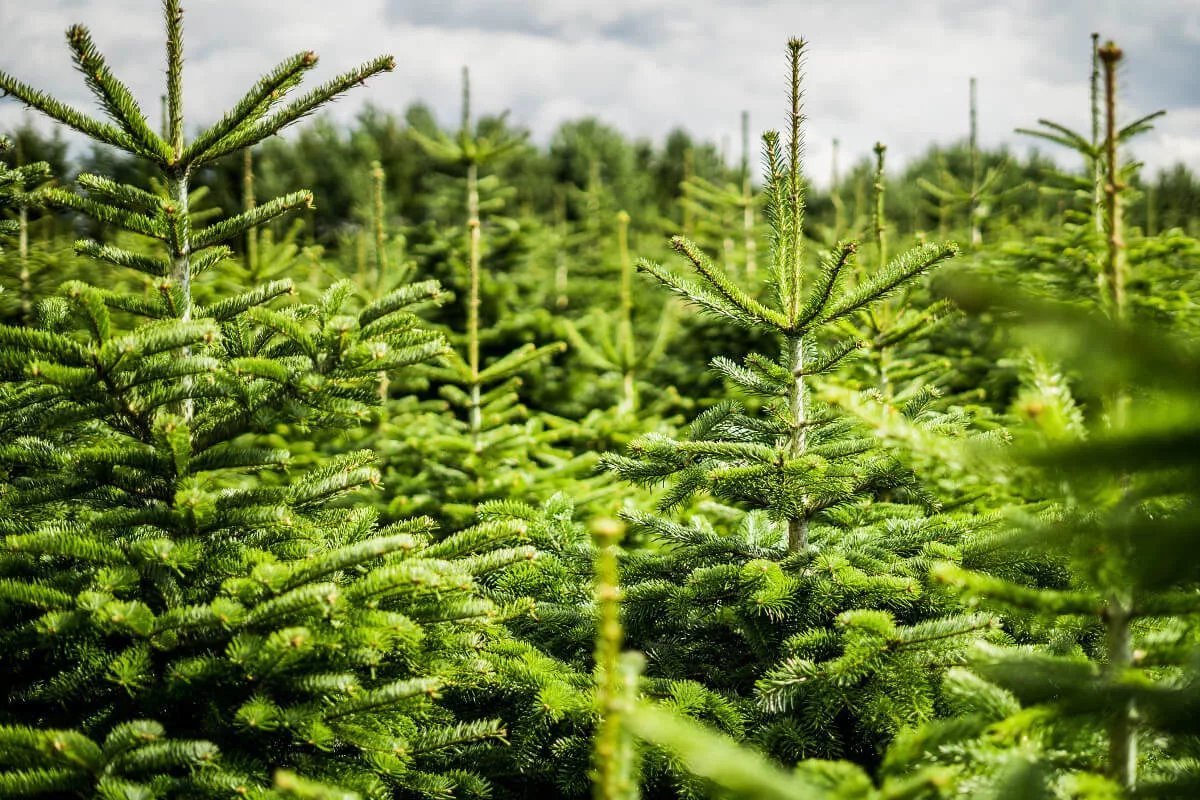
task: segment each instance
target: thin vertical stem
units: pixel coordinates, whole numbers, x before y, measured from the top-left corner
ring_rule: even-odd
[[[975,77],[971,77],[969,83],[969,159],[971,175],[971,188],[968,207],[968,212],[972,246],[979,246],[982,242],[982,236],[978,216],[980,184],[980,161],[978,149],[977,90],[977,81]]]
[[[589,161],[588,170],[588,178],[585,204],[587,216],[586,227],[597,234],[600,226],[599,214],[601,203],[601,194],[602,186],[599,160],[593,156]]]
[[[623,374],[623,397],[619,410],[632,413],[637,407],[637,399],[635,373],[636,365],[635,342],[633,328],[633,278],[634,270],[628,247],[628,230],[630,215],[622,210],[617,216],[618,253],[620,269],[620,315],[618,325],[618,346]]]
[[[1126,312],[1125,303],[1126,261],[1125,244],[1123,238],[1122,200],[1121,193],[1125,186],[1120,179],[1120,167],[1117,150],[1118,134],[1116,115],[1116,77],[1117,65],[1122,57],[1122,51],[1110,41],[1098,52],[1104,68],[1106,134],[1104,143],[1107,180],[1105,184],[1107,236],[1107,269],[1113,312],[1116,319],[1124,320]]]
[[[1128,792],[1135,788],[1137,773],[1137,717],[1135,703],[1127,699],[1111,718],[1108,727],[1108,766],[1110,776]],[[1131,602],[1115,594],[1109,598],[1105,608],[1104,619],[1106,630],[1107,660],[1105,671],[1108,680],[1114,684],[1120,681],[1123,674],[1133,664],[1131,629]]]
[[[468,168],[468,217],[469,249],[468,348],[468,362],[471,384],[470,428],[475,451],[479,452],[482,447],[480,436],[482,430],[481,387],[479,382],[480,368],[480,342],[479,338],[481,225],[479,217],[479,205],[477,165],[472,162]]]
[[[384,192],[386,175],[379,161],[373,161],[371,167],[373,191],[372,217],[375,251],[375,266],[374,287],[378,292],[383,283],[388,267],[385,245],[386,241],[385,223]]]
[[[244,149],[243,162],[243,209],[248,212],[256,207],[256,201],[254,183],[253,157],[251,148]],[[253,281],[257,282],[259,261],[258,254],[258,233],[256,228],[252,227],[246,232],[245,249],[245,262],[246,268]]]
[[[189,176],[186,170],[172,170],[168,175],[167,186],[170,199],[170,223],[173,228],[173,234],[168,241],[172,280],[178,290],[179,296],[177,315],[181,321],[191,321],[193,310],[190,269],[190,223],[189,200]],[[194,404],[190,398],[182,402],[180,414],[190,422],[193,416]],[[191,378],[184,378],[185,386],[191,386]],[[183,348],[182,352],[185,357],[189,354],[188,348]]]
[[[1104,156],[1107,178],[1104,184],[1105,200],[1105,224],[1107,228],[1107,250],[1106,271],[1109,284],[1111,311],[1115,319],[1123,321],[1126,315],[1125,288],[1125,245],[1123,239],[1123,228],[1121,191],[1125,188],[1120,179],[1120,165],[1117,152],[1118,134],[1116,115],[1116,71],[1123,52],[1110,40],[1097,53],[1103,69],[1105,131]],[[1127,791],[1132,791],[1136,783],[1137,755],[1137,710],[1133,699],[1122,700],[1109,722],[1108,766],[1111,777]],[[1106,674],[1111,683],[1119,683],[1124,672],[1132,666],[1131,621],[1133,600],[1121,592],[1113,592],[1107,600],[1104,616],[1107,638],[1107,655]],[[1120,388],[1114,402],[1112,425],[1119,430],[1125,427],[1128,418],[1129,394],[1125,388]],[[1121,477],[1122,484],[1128,485],[1128,475]]]
[[[1091,36],[1092,42],[1092,67],[1090,79],[1091,117],[1091,150],[1090,165],[1093,181],[1093,221],[1097,234],[1102,234],[1104,227],[1103,215],[1104,195],[1104,167],[1100,152],[1101,136],[1101,71],[1099,33],[1093,32]]]
[[[164,4],[167,32],[167,75],[168,141],[173,151],[176,161],[184,151],[183,97],[182,83],[183,51],[182,33],[183,13],[179,0],[165,0]]]
[[[801,308],[804,196],[800,165],[803,148],[801,72],[805,42],[793,38],[789,43],[789,56],[791,70],[787,189],[786,197],[787,207],[784,217],[788,220],[789,226],[783,246],[787,248],[786,258],[787,306],[784,310],[788,319],[794,321],[798,319]],[[786,338],[787,360],[792,379],[788,397],[789,431],[786,456],[792,460],[802,457],[807,450],[808,432],[809,394],[805,379],[807,337],[802,330]],[[804,552],[808,547],[809,515],[803,511],[799,516],[788,519],[788,546],[790,552]],[[805,494],[801,499],[802,506],[807,507],[809,498]]]
[[[379,161],[373,161],[371,172],[373,189],[372,216],[375,256],[373,287],[376,293],[381,293],[387,267],[385,244],[386,238],[384,220],[384,195],[385,173]],[[378,374],[378,393],[381,403],[386,403],[389,396],[390,382],[387,370],[380,370]],[[385,415],[380,415],[380,425],[383,421]]]
[[[682,184],[689,184],[694,174],[694,150],[689,146],[683,153],[682,172]],[[686,202],[681,202],[682,212],[682,227],[684,236],[690,238],[694,236],[694,218],[690,204]],[[685,199],[682,193],[680,200]]]
[[[555,211],[557,247],[555,249],[555,257],[556,263],[555,276],[556,308],[565,309],[569,304],[569,264],[566,251],[568,232],[566,216],[566,196],[562,186],[555,186]]]
[[[876,167],[873,185],[873,227],[877,257],[877,264],[880,268],[886,264],[887,256],[886,250],[884,204],[885,200],[885,163],[886,145],[878,141],[873,148],[876,156]]]
[[[791,38],[788,45],[791,70],[788,157],[787,196],[789,227],[785,244],[788,270],[786,274],[788,307],[784,310],[789,321],[798,319],[801,305],[802,237],[804,202],[800,164],[803,147],[803,128],[801,73],[805,41]]]
[[[742,139],[741,172],[743,220],[743,244],[746,258],[745,269],[746,278],[751,281],[755,280],[757,269],[757,243],[754,235],[755,215],[749,153],[749,112],[743,111],[741,117],[741,135]]]
[[[834,238],[839,240],[844,224],[844,204],[840,192],[840,168],[839,161],[840,141],[836,137],[832,139],[831,178],[831,199],[834,210]]]
[[[808,388],[805,381],[805,336],[797,335],[788,338],[786,344],[793,378],[789,393],[788,404],[790,414],[787,456],[790,460],[802,457],[807,450],[808,408]],[[788,519],[788,550],[793,553],[806,551],[808,544],[809,520],[806,511],[799,516]],[[801,499],[802,506],[808,507],[808,498],[806,494]]]
[[[19,277],[21,288],[21,298],[20,303],[23,322],[28,323],[32,322],[33,294],[32,277],[29,265],[28,209],[23,196],[18,209],[18,251]]]
[[[464,65],[461,72],[462,77],[461,104],[461,123],[460,134],[464,141],[472,137],[471,120],[470,78],[469,67]]]
[[[876,162],[873,186],[873,226],[877,258],[876,269],[882,269],[887,261],[885,200],[886,180],[885,167],[886,145],[878,141],[874,147]],[[890,348],[883,347],[875,350],[878,356],[877,366],[879,377],[879,386],[890,412],[893,390],[890,382],[889,367],[891,357]],[[869,311],[868,316],[878,331],[879,325],[875,311]]]
[[[600,718],[595,737],[593,753],[593,797],[597,800],[628,800],[638,795],[635,766],[636,755],[631,734],[627,731],[624,719],[631,711],[632,701],[636,696],[637,673],[630,663],[622,658],[623,632],[620,617],[621,590],[617,551],[623,532],[623,525],[617,520],[602,519],[593,524],[593,535],[596,543],[595,592],[599,618],[594,658],[595,663],[596,703]]]
[[[468,258],[469,278],[468,311],[468,366],[470,374],[470,392],[469,424],[474,453],[482,452],[482,389],[479,379],[481,369],[480,356],[480,326],[479,315],[480,307],[481,231],[478,168],[473,147],[469,148],[468,144],[473,136],[470,107],[470,82],[469,69],[464,66],[462,72],[462,125],[460,134],[464,151],[469,153],[466,184],[467,196]]]
[[[22,184],[17,187],[18,199],[18,257],[21,294],[20,304],[23,322],[27,324],[32,323],[33,297],[32,277],[29,266],[28,210],[25,194],[25,186]],[[16,136],[14,143],[14,151],[15,165],[19,168],[24,166],[23,149],[20,136]]]
[[[1158,227],[1158,210],[1157,206],[1158,200],[1158,187],[1156,182],[1149,182],[1146,187],[1146,212],[1145,235],[1151,237],[1157,235]]]

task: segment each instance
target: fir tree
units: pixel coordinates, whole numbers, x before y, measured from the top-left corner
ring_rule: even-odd
[[[946,459],[947,450],[965,451],[956,444],[1004,436],[987,410],[974,404],[983,392],[977,389],[969,393],[958,391],[965,381],[934,337],[960,317],[947,299],[935,299],[927,286],[914,282],[838,323],[839,332],[862,342],[862,357],[851,362],[844,374],[819,380],[818,394],[872,427],[878,436],[929,482],[943,488],[939,498],[943,508],[979,504],[984,496],[996,501],[997,484],[970,471],[971,458]],[[887,263],[889,224],[886,208],[886,145],[876,142],[872,203],[873,246],[860,258],[857,272],[866,275]]]
[[[335,285],[310,304],[288,303],[292,282],[274,281],[235,292],[211,287],[212,301],[196,300],[207,270],[231,254],[222,243],[312,201],[309,192],[295,192],[205,225],[192,227],[190,179],[198,167],[270,136],[346,90],[392,67],[390,56],[375,59],[289,101],[316,56],[300,52],[271,71],[211,127],[186,141],[182,113],[182,8],[166,2],[168,118],[164,137],[153,130],[125,85],[111,73],[85,27],[67,32],[76,63],[111,122],[96,120],[1,72],[0,88],[58,121],[153,165],[169,189],[165,197],[94,174],[78,178],[86,195],[50,188],[39,196],[157,242],[157,251],[139,251],[82,239],[77,249],[114,267],[153,276],[155,294],[71,282],[38,305],[36,327],[0,327],[0,667],[5,707],[0,716],[0,794],[114,798],[269,796],[392,797],[397,792],[434,796],[484,793],[485,783],[456,762],[459,749],[502,733],[495,721],[460,722],[434,700],[441,685],[474,674],[477,637],[495,607],[480,593],[474,574],[529,555],[527,548],[474,556],[432,542],[430,521],[418,518],[380,530],[368,509],[339,507],[336,498],[379,483],[370,453],[348,453],[287,475],[290,454],[269,439],[283,427],[314,430],[358,424],[369,415],[379,370],[402,370],[445,349],[443,339],[421,327],[408,307],[438,295],[432,282],[404,287],[356,308],[345,283]]]
[[[974,719],[940,741],[968,738],[973,728],[992,721],[1037,744],[1037,762],[1024,764],[1030,795],[1051,796],[1055,784],[1074,785],[1076,796],[1109,797],[1122,793],[1152,796],[1189,796],[1197,786],[1195,725],[1183,721],[1195,706],[1195,565],[1179,545],[1193,535],[1195,454],[1176,445],[1194,437],[1194,365],[1193,343],[1177,343],[1162,332],[1143,332],[1130,325],[1123,253],[1122,183],[1112,178],[1104,184],[1103,228],[1107,234],[1105,315],[1081,313],[1064,304],[1029,303],[1019,318],[1041,347],[1052,351],[1087,381],[1104,406],[1085,431],[1077,415],[1066,436],[1032,458],[1047,471],[1046,486],[1060,487],[1058,502],[1043,516],[1024,521],[990,544],[1011,561],[1046,552],[1070,568],[1070,580],[1048,589],[942,564],[936,575],[977,600],[1006,609],[1012,616],[1031,615],[1052,620],[1057,636],[1016,649],[980,649],[973,660],[973,670],[994,685],[982,689],[989,702],[974,705]],[[1104,173],[1119,177],[1115,76],[1122,53],[1111,41],[1098,51],[1104,74]],[[1138,786],[1141,771],[1150,772],[1149,786]]]
[[[1107,137],[1101,134],[1103,118],[1102,60],[1098,34],[1092,34],[1091,131],[1089,136],[1046,119],[1038,119],[1039,129],[1017,129],[1020,133],[1069,148],[1081,157],[1085,168],[1082,175],[1052,172],[1047,192],[1083,203],[1083,209],[1069,208],[1060,228],[1027,241],[1008,243],[1003,250],[1012,257],[1016,270],[1034,273],[1033,278],[1055,297],[1062,297],[1068,292],[1083,292],[1088,281],[1094,282],[1096,297],[1104,304],[1113,305],[1116,292],[1125,293],[1124,284],[1117,286],[1111,265],[1106,264],[1106,187],[1109,182],[1106,151]],[[1169,272],[1162,273],[1152,263],[1173,250],[1186,252],[1188,245],[1178,237],[1165,237],[1151,242],[1131,231],[1125,249],[1130,262],[1150,262],[1145,268],[1161,273],[1146,279],[1174,282],[1177,278]],[[1114,147],[1125,147],[1136,137],[1153,129],[1153,121],[1167,113],[1161,109],[1120,127],[1115,133]],[[1131,161],[1121,165],[1117,183],[1128,184],[1136,175],[1141,164]]]
[[[648,373],[663,356],[672,334],[676,311],[675,302],[666,302],[658,315],[657,329],[652,337],[639,336],[635,331],[634,308],[634,267],[629,252],[628,235],[630,215],[623,211],[617,214],[617,249],[620,280],[619,309],[617,314],[592,313],[580,327],[569,320],[564,321],[564,329],[569,342],[584,365],[599,372],[617,377],[620,385],[619,400],[615,409],[618,416],[633,417],[641,412],[641,395]],[[595,428],[597,420],[589,419],[589,428]],[[648,342],[644,347],[639,347],[639,339]],[[651,407],[646,414],[652,414],[659,409]]]
[[[485,363],[485,338],[497,338],[497,326],[485,326],[482,314],[485,267],[483,181],[496,176],[481,177],[479,173],[519,145],[520,140],[504,138],[494,140],[476,130],[471,116],[468,74],[464,68],[462,124],[456,138],[433,139],[413,133],[430,155],[449,169],[463,172],[462,195],[466,223],[456,230],[463,233],[467,277],[465,289],[466,320],[460,347],[442,353],[437,364],[423,370],[450,409],[449,415],[415,408],[415,415],[397,418],[391,424],[404,431],[402,445],[390,460],[399,470],[395,507],[409,513],[434,507],[452,531],[470,523],[477,503],[494,498],[530,499],[549,496],[554,490],[538,485],[537,476],[546,479],[555,472],[567,476],[588,466],[568,452],[552,446],[563,433],[547,428],[542,419],[529,419],[518,394],[521,376],[565,349],[564,343],[524,344]]]
[[[15,256],[17,267],[16,285],[7,287],[10,292],[15,289],[19,297],[19,315],[22,320],[29,321],[32,315],[33,288],[29,246],[29,213],[31,201],[30,185],[49,176],[49,165],[45,162],[22,164],[18,155],[16,167],[11,167],[0,161],[0,216],[0,237],[15,234],[17,239]],[[0,154],[13,149],[13,145],[8,139],[0,138]],[[0,293],[7,288],[0,284]],[[10,215],[17,217],[11,220]]]
[[[698,175],[690,176],[682,185],[682,203],[697,226],[702,229],[695,238],[698,243],[707,244],[713,240],[720,243],[725,268],[732,274],[740,274],[751,284],[757,279],[757,240],[759,233],[757,219],[761,199],[753,190],[749,153],[750,143],[748,113],[742,112],[742,150],[737,182],[722,185]],[[740,249],[732,234],[740,222]],[[685,235],[693,235],[685,230]]]
[[[789,134],[784,144],[773,131],[765,136],[767,216],[772,228],[771,283],[775,296],[769,305],[752,298],[686,238],[671,242],[695,272],[694,280],[647,261],[641,268],[690,302],[746,329],[772,332],[779,345],[777,358],[749,354],[741,364],[717,356],[712,366],[749,397],[762,399],[759,412],[726,399],[697,417],[679,441],[652,434],[633,442],[627,455],[605,456],[605,465],[627,479],[646,486],[670,480],[658,508],[668,513],[701,491],[750,509],[732,533],[724,535],[701,518],[684,525],[649,513],[627,515],[633,529],[659,538],[664,548],[628,556],[623,576],[629,595],[625,613],[631,644],[649,654],[648,675],[692,679],[736,697],[755,727],[746,735],[782,759],[844,755],[870,762],[898,727],[934,714],[934,682],[928,666],[953,660],[970,634],[991,626],[989,617],[967,613],[924,580],[929,557],[941,551],[950,555],[962,533],[987,524],[981,520],[928,517],[922,507],[936,504],[898,460],[882,450],[872,435],[837,414],[813,392],[813,380],[829,373],[859,348],[858,337],[839,334],[837,324],[888,296],[955,254],[953,245],[931,244],[900,254],[850,288],[844,283],[858,246],[845,242],[823,257],[812,275],[804,254],[800,65],[804,43],[794,40],[789,45],[792,72]]]
[[[1006,162],[984,169],[978,144],[978,138],[976,78],[972,77],[970,81],[970,119],[968,143],[968,175],[964,179],[943,168],[936,183],[924,178],[918,178],[918,184],[938,202],[939,213],[948,213],[956,208],[962,208],[965,213],[970,233],[971,247],[978,248],[983,242],[983,223],[990,216],[996,205],[1008,196],[1024,187],[1019,186],[1003,188],[1001,184],[1007,166]]]

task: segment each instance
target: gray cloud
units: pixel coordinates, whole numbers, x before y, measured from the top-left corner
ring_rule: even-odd
[[[919,153],[932,142],[952,142],[967,134],[967,78],[979,79],[981,139],[987,145],[1027,146],[1011,131],[1044,116],[1082,130],[1087,124],[1090,31],[1119,34],[1128,59],[1121,74],[1122,112],[1128,118],[1165,106],[1171,114],[1136,145],[1136,155],[1154,168],[1181,159],[1200,163],[1200,88],[1192,78],[1200,67],[1200,5],[1193,0],[966,0],[799,2],[795,0],[606,0],[438,0],[291,0],[286,17],[272,0],[196,1],[187,6],[188,67],[185,108],[196,123],[212,120],[270,65],[301,48],[322,54],[317,81],[381,51],[396,53],[399,69],[337,103],[331,113],[345,120],[367,101],[398,110],[415,100],[425,100],[447,123],[457,119],[459,65],[471,64],[478,108],[489,112],[511,107],[515,121],[531,128],[541,141],[563,120],[592,113],[633,135],[659,138],[679,124],[705,139],[737,141],[739,112],[747,109],[756,130],[784,122],[784,41],[794,33],[810,40],[806,88],[809,171],[820,180],[830,172],[830,141],[838,137],[846,162],[866,154],[875,140],[885,140],[896,164]],[[42,0],[34,6],[0,1],[0,67],[83,108],[91,105],[81,82],[72,72],[62,33],[72,21],[87,24],[119,73],[156,117],[162,75],[158,4],[140,0]],[[13,103],[0,103],[0,128],[15,122],[23,114]]]

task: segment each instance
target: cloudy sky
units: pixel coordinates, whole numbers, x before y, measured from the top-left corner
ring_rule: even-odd
[[[398,111],[414,100],[426,100],[446,123],[457,119],[459,66],[471,65],[477,109],[507,110],[541,142],[563,120],[593,114],[631,134],[661,139],[675,125],[737,150],[740,111],[749,110],[754,132],[784,124],[786,39],[792,34],[810,41],[807,65],[808,167],[819,181],[830,173],[831,139],[840,138],[844,165],[882,139],[898,160],[920,152],[932,141],[950,142],[967,134],[969,76],[978,77],[982,143],[1021,143],[1011,130],[1046,117],[1082,130],[1087,126],[1090,32],[1117,39],[1127,54],[1120,80],[1124,118],[1167,107],[1170,115],[1136,145],[1135,154],[1154,168],[1180,160],[1200,168],[1200,0],[607,0],[204,0],[185,1],[185,109],[195,124],[212,120],[269,67],[294,51],[313,49],[322,57],[315,78],[326,77],[380,52],[395,54],[399,68],[341,100],[332,113],[345,119],[367,100]],[[160,8],[158,0],[0,0],[0,68],[82,107],[90,103],[81,79],[73,73],[62,33],[72,22],[86,23],[117,74],[127,81],[156,119],[163,79]],[[20,120],[23,112],[15,102],[0,100],[0,130]]]

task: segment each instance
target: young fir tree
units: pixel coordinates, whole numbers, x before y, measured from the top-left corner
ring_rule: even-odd
[[[657,328],[652,337],[639,337],[635,329],[634,266],[630,256],[628,238],[630,215],[622,210],[617,215],[617,251],[620,279],[619,309],[616,315],[606,314],[596,308],[579,327],[572,320],[564,320],[563,325],[567,338],[583,365],[604,375],[616,377],[619,382],[619,398],[615,409],[617,417],[634,418],[642,412],[641,395],[645,387],[647,373],[662,359],[674,329],[676,302],[666,302],[658,315]],[[664,410],[653,403],[644,413],[648,416]],[[586,424],[589,429],[594,429],[599,421],[592,417]],[[647,343],[639,346],[639,338]]]
[[[1013,749],[996,754],[995,745],[1019,741],[1016,771],[1028,786],[1025,796],[1057,796],[1058,787],[1069,787],[1074,797],[1191,796],[1200,784],[1195,723],[1197,630],[1197,566],[1184,543],[1194,538],[1196,458],[1190,443],[1196,436],[1194,342],[1175,342],[1169,334],[1133,324],[1128,295],[1122,220],[1123,184],[1113,178],[1104,182],[1103,228],[1107,235],[1104,315],[1085,314],[1066,305],[1034,304],[1019,317],[1025,335],[1066,362],[1103,403],[1089,428],[1034,455],[1059,499],[1050,512],[1016,526],[991,544],[1012,562],[1047,552],[1070,568],[1070,580],[1048,589],[942,564],[936,574],[978,601],[1005,609],[1012,617],[1048,620],[1059,633],[1047,642],[1031,641],[1021,648],[981,649],[972,660],[972,670],[987,680],[963,706],[974,712],[955,732],[933,731],[930,737],[946,753],[974,753],[976,771],[991,757],[1000,763],[1011,762]],[[1110,42],[1098,51],[1104,71],[1104,174],[1120,176],[1115,84],[1121,51]],[[990,724],[1004,733],[979,742],[969,738]],[[1022,750],[1037,757],[1033,764],[1019,758]],[[1149,773],[1143,786],[1138,773]]]
[[[11,167],[0,160],[0,237],[16,236],[15,252],[0,251],[0,258],[8,261],[15,260],[16,268],[15,281],[7,286],[0,282],[0,293],[17,294],[17,305],[15,310],[20,321],[27,322],[32,319],[34,286],[29,244],[29,216],[32,184],[42,181],[49,175],[49,165],[45,162],[22,164],[19,157],[16,166]],[[5,153],[14,147],[9,140],[0,137],[0,153]],[[0,298],[1,302],[9,298]]]
[[[1090,137],[1045,119],[1038,119],[1039,129],[1017,131],[1073,150],[1083,159],[1084,174],[1050,172],[1047,191],[1075,205],[1065,211],[1063,224],[1052,231],[1003,245],[1004,267],[1022,275],[1024,284],[1058,297],[1096,298],[1110,305],[1117,290],[1107,265],[1105,190],[1108,180],[1105,137],[1102,133],[1102,91],[1099,37],[1093,33],[1093,65],[1091,82],[1092,120]],[[1179,302],[1198,289],[1191,263],[1200,252],[1200,243],[1176,229],[1155,232],[1127,228],[1124,236],[1128,262],[1136,267],[1138,285],[1144,288],[1131,297],[1130,312],[1173,324],[1183,317],[1195,324],[1196,318],[1188,301]],[[1136,137],[1151,130],[1153,122],[1167,112],[1159,110],[1119,127],[1114,136],[1117,149],[1127,148]],[[1138,196],[1132,186],[1142,165],[1130,159],[1119,167],[1125,202],[1132,207]]]
[[[1198,638],[1197,565],[1188,544],[1195,538],[1196,458],[1190,443],[1196,435],[1196,351],[1194,339],[1179,340],[1166,331],[1140,330],[1067,307],[1029,301],[1014,318],[1028,344],[1046,350],[1079,377],[1077,386],[1120,406],[1121,395],[1138,386],[1125,409],[1126,423],[1115,426],[1102,417],[1085,424],[1081,412],[1066,404],[1067,417],[1044,404],[1038,416],[1068,420],[1058,433],[1024,454],[1042,473],[1043,492],[1058,501],[1038,515],[1015,516],[1009,530],[985,543],[993,561],[1014,564],[1040,562],[1060,565],[1058,580],[1040,586],[1003,572],[983,573],[939,564],[934,573],[980,606],[1002,612],[1020,647],[981,648],[971,654],[970,669],[948,677],[956,719],[913,732],[894,754],[897,766],[934,761],[951,765],[961,773],[960,782],[976,791],[1009,780],[1026,782],[1022,797],[1189,797],[1200,784],[1195,723]]]
[[[597,547],[595,593],[598,616],[595,646],[596,707],[600,716],[593,742],[593,797],[597,800],[636,800],[643,795],[644,770],[657,761],[684,778],[677,796],[788,800],[796,798],[852,798],[860,800],[941,797],[951,771],[941,766],[926,767],[881,781],[879,787],[861,767],[844,761],[804,760],[790,773],[710,726],[684,716],[678,696],[662,701],[640,691],[639,675],[645,663],[641,653],[622,651],[624,632],[621,624],[618,540],[622,529],[607,519],[596,524]]]
[[[312,200],[308,192],[295,192],[199,228],[189,225],[190,180],[198,167],[274,134],[343,92],[392,67],[391,57],[376,58],[292,100],[288,97],[317,60],[309,51],[292,56],[259,80],[227,114],[187,142],[182,114],[182,8],[167,0],[167,135],[156,133],[123,83],[112,74],[85,27],[71,27],[67,37],[76,63],[110,121],[101,122],[1,72],[0,88],[51,118],[152,165],[170,188],[167,198],[93,174],[78,178],[86,194],[47,189],[44,198],[159,243],[153,254],[82,239],[77,249],[118,269],[153,275],[154,295],[70,282],[38,306],[36,327],[0,327],[0,740],[0,794],[6,797],[392,797],[399,793],[439,796],[485,792],[483,781],[462,768],[460,748],[501,734],[495,721],[460,722],[434,700],[441,685],[478,670],[472,658],[493,607],[478,590],[474,574],[528,555],[528,549],[461,557],[452,547],[431,544],[427,519],[379,529],[370,510],[340,508],[330,500],[379,482],[370,453],[348,453],[290,475],[288,451],[265,443],[283,425],[317,430],[361,422],[376,399],[376,375],[425,360],[445,348],[440,337],[421,328],[407,306],[439,292],[430,282],[400,289],[357,309],[348,303],[349,285],[335,285],[314,304],[288,304],[291,281],[276,281],[236,291],[212,289],[214,300],[200,304],[194,294],[209,268],[231,254],[222,243]]]
[[[737,182],[723,185],[697,175],[690,176],[681,186],[682,194],[681,201],[696,232],[694,238],[699,243],[719,242],[725,268],[732,274],[739,274],[751,285],[757,278],[758,207],[761,203],[761,196],[756,194],[753,188],[749,154],[750,142],[748,113],[743,111],[741,121],[742,150]],[[740,246],[734,235],[740,222]],[[685,231],[685,235],[693,238],[693,233]]]
[[[887,445],[905,453],[905,458],[926,480],[939,486],[942,509],[979,503],[983,496],[993,496],[1002,488],[988,478],[972,472],[970,458],[946,458],[947,450],[964,451],[960,444],[1002,434],[985,410],[973,404],[982,392],[977,390],[968,395],[958,390],[964,382],[954,359],[939,351],[933,338],[957,318],[950,301],[935,298],[925,285],[914,282],[839,322],[840,333],[861,340],[863,355],[852,362],[845,374],[818,382],[819,395],[869,424]],[[866,275],[888,263],[889,225],[886,210],[886,145],[875,144],[875,168],[872,189],[872,246],[859,256],[858,272]]]
[[[936,505],[908,470],[869,434],[819,400],[812,384],[860,348],[857,338],[839,335],[836,324],[877,302],[954,255],[954,245],[930,244],[903,253],[849,288],[844,283],[858,246],[843,242],[810,272],[802,244],[804,180],[801,174],[800,40],[790,42],[791,106],[787,140],[769,132],[765,138],[767,216],[773,232],[770,265],[773,304],[756,301],[690,242],[677,237],[672,244],[695,272],[694,280],[647,261],[640,268],[689,301],[746,329],[771,332],[780,346],[775,358],[752,353],[740,364],[718,356],[712,366],[760,406],[756,408],[726,399],[697,417],[680,441],[653,434],[633,442],[627,455],[605,457],[606,466],[639,485],[671,482],[658,507],[667,513],[701,490],[750,510],[731,533],[722,534],[702,518],[685,525],[652,514],[629,514],[632,529],[659,538],[663,548],[628,556],[622,577],[628,588],[625,615],[631,644],[647,653],[650,676],[695,679],[736,699],[752,723],[747,736],[787,762],[813,756],[845,756],[871,763],[898,728],[935,714],[936,665],[955,659],[968,638],[991,625],[989,617],[969,613],[925,580],[929,559],[942,552],[953,558],[954,544],[965,532],[986,522],[929,517],[924,507]]]
[[[1001,184],[1008,164],[1002,162],[985,170],[978,145],[978,136],[976,80],[973,76],[970,80],[968,155],[968,176],[961,178],[945,168],[941,172],[936,183],[920,177],[917,182],[938,204],[939,213],[949,214],[956,208],[960,208],[965,212],[972,248],[977,248],[983,244],[983,226],[996,205],[1014,192],[1024,188],[1020,186],[1005,188]]]
[[[546,424],[544,418],[530,418],[518,395],[521,376],[566,349],[561,341],[539,346],[529,342],[489,360],[484,346],[503,332],[497,326],[486,326],[482,317],[486,251],[483,235],[485,222],[481,170],[490,167],[521,143],[519,139],[504,137],[493,139],[476,130],[471,118],[468,73],[464,68],[462,124],[456,137],[431,138],[413,130],[422,147],[449,170],[462,173],[460,210],[465,211],[465,224],[455,230],[464,240],[456,251],[465,253],[465,330],[456,337],[462,344],[442,354],[437,363],[422,370],[448,406],[448,413],[418,408],[403,416],[394,415],[382,437],[395,436],[397,446],[387,452],[396,480],[389,479],[389,490],[395,495],[392,512],[430,511],[440,515],[448,531],[467,526],[474,516],[477,503],[493,498],[532,499],[552,495],[552,475],[574,475],[590,464],[553,445],[562,434]]]

